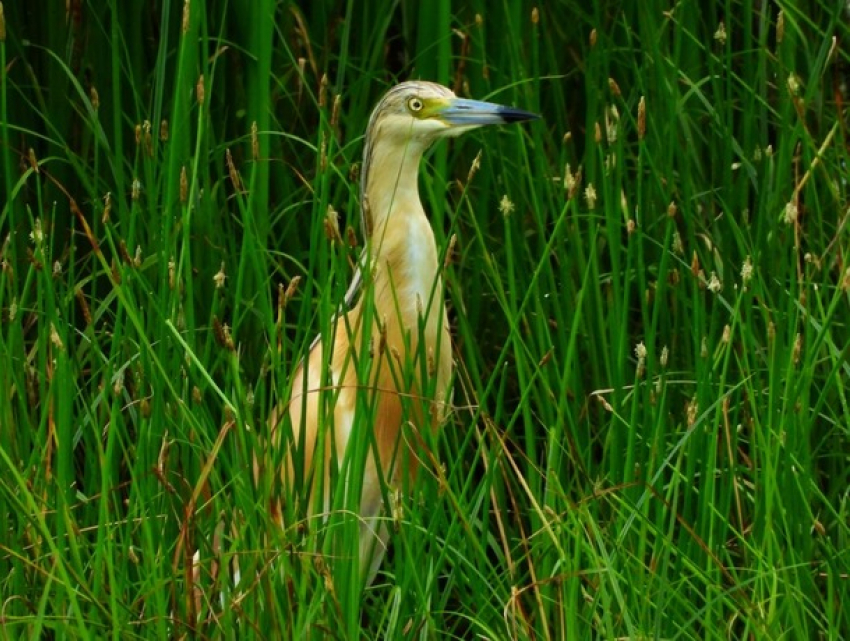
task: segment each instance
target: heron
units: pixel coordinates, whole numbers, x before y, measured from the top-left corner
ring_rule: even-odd
[[[318,335],[293,374],[289,403],[276,409],[271,420],[273,438],[286,411],[291,421],[290,453],[283,457],[283,485],[292,487],[294,469],[292,449],[301,455],[300,479],[311,487],[310,514],[328,514],[332,479],[354,446],[364,453],[358,499],[360,576],[370,585],[378,570],[387,547],[386,488],[398,488],[414,478],[421,453],[416,450],[429,440],[416,437],[428,430],[434,436],[446,418],[453,367],[450,332],[444,302],[438,250],[434,234],[419,195],[418,176],[423,153],[438,139],[456,136],[482,126],[520,122],[539,118],[536,114],[502,105],[457,97],[449,88],[431,82],[407,81],[390,88],[376,105],[367,125],[360,175],[360,213],[365,245],[344,300],[325,339]],[[411,434],[402,434],[405,425],[411,427]]]

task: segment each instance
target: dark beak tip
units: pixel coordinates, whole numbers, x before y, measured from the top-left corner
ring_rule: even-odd
[[[505,109],[500,115],[506,124],[536,120],[542,119],[540,115],[530,112],[518,109],[511,109]]]

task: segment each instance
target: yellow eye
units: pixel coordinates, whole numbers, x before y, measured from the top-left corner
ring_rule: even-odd
[[[423,109],[424,105],[421,99],[417,97],[413,97],[408,100],[407,106],[409,110],[413,113],[418,113]]]

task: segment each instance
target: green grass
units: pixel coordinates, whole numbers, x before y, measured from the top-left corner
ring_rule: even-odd
[[[128,3],[111,0],[77,0],[37,12],[6,1],[0,49],[0,638],[140,638],[841,639],[850,635],[850,484],[848,151],[840,88],[848,71],[847,16],[835,2],[600,2],[524,3],[376,2]],[[423,167],[422,194],[441,248],[457,240],[445,277],[457,360],[453,414],[439,437],[439,462],[431,459],[390,518],[393,547],[374,586],[364,591],[349,557],[354,520],[340,492],[329,520],[310,518],[298,489],[285,492],[286,530],[276,529],[267,508],[282,490],[268,474],[253,483],[254,454],[272,466],[283,454],[262,447],[270,410],[288,394],[289,376],[344,294],[358,248],[328,240],[324,223],[330,206],[339,212],[343,237],[359,231],[356,167],[369,111],[387,86],[407,76],[441,81],[460,93],[540,112],[542,122],[472,134],[434,148]],[[194,604],[191,554],[201,550],[200,612]]]

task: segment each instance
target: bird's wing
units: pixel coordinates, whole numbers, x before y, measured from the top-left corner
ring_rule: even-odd
[[[362,270],[367,258],[367,253],[365,247],[359,256],[352,279],[342,301],[335,314],[331,319],[331,335],[335,335],[337,323],[340,317],[353,308],[359,295],[362,285],[363,280],[362,275]],[[319,332],[313,339],[307,352],[308,356],[314,349],[321,339],[322,335]],[[302,357],[297,369],[303,365],[304,357]]]

